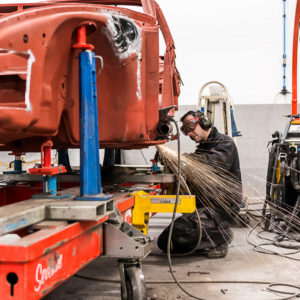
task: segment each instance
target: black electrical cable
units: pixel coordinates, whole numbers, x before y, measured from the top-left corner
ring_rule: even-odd
[[[299,239],[288,234],[287,230],[285,231],[282,229],[279,223],[271,230],[264,230],[257,233],[257,236],[261,239],[268,242],[256,244],[250,242],[250,236],[253,231],[261,222],[261,221],[253,227],[247,236],[247,242],[253,246],[253,250],[261,253],[268,254],[272,254],[298,261],[300,260],[290,256],[300,252]],[[271,218],[270,222],[274,224],[276,220],[274,214],[276,213],[271,211],[278,209],[274,206],[275,198],[273,202],[267,199],[270,195],[274,195],[274,190],[276,183],[276,173],[277,172],[273,171],[272,175],[271,188],[269,193],[267,190],[267,196],[266,200],[265,200],[262,212],[262,219],[266,218],[267,214],[267,205],[269,205],[271,213]],[[265,248],[265,246],[275,246],[279,248],[282,248],[295,250],[294,252],[286,253],[282,253]],[[272,232],[276,234],[275,238],[262,237],[260,234],[264,232]],[[276,166],[279,156],[279,146],[276,152],[273,169],[276,170],[277,166]],[[256,218],[259,216],[248,211],[249,216]],[[293,220],[294,215],[293,214],[289,222]],[[279,177],[283,178],[282,173]],[[290,242],[290,244],[286,243]]]
[[[174,257],[180,257],[192,255],[198,249],[202,239],[202,225],[199,213],[196,207],[195,213],[197,218],[199,229],[199,234],[198,239],[196,244],[190,251],[182,253],[177,253],[171,255]],[[182,181],[183,183],[183,187],[189,195],[192,195],[188,186],[181,173],[180,176],[180,180],[179,185]],[[155,155],[156,156],[158,156],[158,150]],[[159,159],[157,158],[153,158],[157,160]]]
[[[188,256],[192,254],[197,250],[200,245],[202,238],[202,225],[199,213],[197,209],[197,207],[195,211],[197,217],[199,229],[199,234],[197,242],[195,246],[191,250],[187,252],[181,253],[171,254],[175,257],[179,257]],[[189,195],[191,195],[191,193],[187,185],[187,184],[181,176],[181,181],[183,181],[186,189]]]
[[[180,133],[179,128],[177,123],[174,119],[170,118],[170,121],[174,123],[176,128],[178,138],[177,142],[178,152],[178,172],[177,185],[176,198],[173,212],[172,219],[169,230],[167,246],[167,255],[169,267],[169,270],[172,277],[180,289],[186,294],[192,298],[200,300],[205,300],[203,299],[195,296],[191,294],[185,289],[183,287],[176,278],[173,271],[172,267],[171,254],[171,240],[174,224],[177,208],[179,200],[180,187],[181,173],[181,160],[180,137]]]
[[[292,295],[284,298],[278,299],[276,300],[286,300],[295,298],[300,296],[300,292],[296,293],[293,293],[279,290],[272,288],[275,286],[289,287],[300,290],[300,286],[291,285],[289,284],[275,283],[271,283],[267,288],[268,291],[283,294],[285,294]]]
[[[275,237],[273,242],[275,246],[287,249],[291,249],[298,250],[297,252],[299,252],[300,248],[300,243],[299,239],[295,239],[295,240],[288,237],[286,241],[285,238],[280,236],[281,237],[277,236],[278,237]]]
[[[283,254],[279,252],[263,248],[263,246],[271,246],[273,245],[279,247],[275,244],[276,240],[274,239],[266,238],[262,238],[259,234],[260,234],[264,231],[261,231],[258,233],[258,237],[265,240],[269,241],[268,243],[264,243],[256,244],[250,241],[250,236],[254,230],[256,228],[259,226],[261,221],[258,222],[258,223],[253,226],[247,235],[246,239],[249,244],[253,246],[253,250],[264,254],[271,254],[287,258],[292,260],[299,261],[300,261],[300,259],[289,256],[292,255],[296,254],[300,252],[300,248],[296,248],[296,251],[284,254]]]

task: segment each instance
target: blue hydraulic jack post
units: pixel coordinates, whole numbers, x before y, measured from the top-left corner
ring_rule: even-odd
[[[98,112],[97,105],[96,69],[95,54],[90,50],[93,50],[94,46],[86,43],[86,28],[84,25],[77,29],[77,42],[73,47],[83,50],[79,53],[79,59],[80,111],[80,196],[75,198],[75,200],[98,201],[103,201],[112,198],[112,195],[106,195],[102,193],[101,178],[99,152]]]
[[[21,155],[23,155],[26,153],[13,152],[11,153],[8,154],[10,155],[14,155],[15,157],[13,164],[14,162],[14,170],[12,171],[4,171],[3,174],[19,174],[24,173],[26,172],[22,170],[22,164]]]
[[[232,133],[232,137],[235,137],[242,136],[241,132],[237,130],[236,122],[235,121],[233,108],[232,106],[230,107],[231,121]]]

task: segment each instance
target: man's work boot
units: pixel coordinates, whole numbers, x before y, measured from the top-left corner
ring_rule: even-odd
[[[228,246],[227,242],[209,250],[208,251],[206,254],[208,258],[214,259],[223,258],[227,255],[228,251]]]

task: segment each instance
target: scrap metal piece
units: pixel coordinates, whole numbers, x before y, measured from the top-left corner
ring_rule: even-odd
[[[194,271],[188,271],[187,275],[190,276],[194,274],[207,275],[211,274],[210,273],[210,272],[195,271]]]

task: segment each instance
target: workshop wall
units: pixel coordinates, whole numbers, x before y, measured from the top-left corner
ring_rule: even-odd
[[[283,103],[284,99],[275,96],[282,88],[283,25],[283,0],[215,0],[203,1],[195,0],[191,1],[173,0],[171,6],[169,0],[158,0],[166,18],[174,39],[176,48],[176,63],[184,84],[180,98],[181,105],[190,105],[196,103],[200,87],[207,81],[216,80],[226,85],[233,98],[235,104],[271,104],[275,102]],[[286,28],[287,38],[286,42],[287,48],[287,89],[291,92],[291,74],[292,52],[294,19],[296,0],[286,0],[286,6],[287,24]]]

